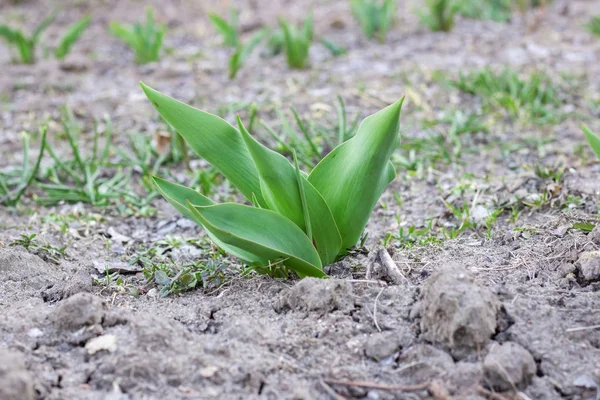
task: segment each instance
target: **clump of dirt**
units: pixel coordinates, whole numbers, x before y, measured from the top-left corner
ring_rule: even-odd
[[[446,347],[458,359],[464,358],[484,348],[496,331],[498,312],[500,308],[500,303],[496,296],[488,289],[476,283],[474,277],[461,267],[456,265],[451,265],[440,268],[426,281],[423,290],[423,301],[419,306],[423,310],[420,324],[423,338],[433,343]]]
[[[96,296],[86,293],[78,293],[61,302],[52,315],[54,322],[59,329],[73,331],[101,323],[103,314],[102,300]]]
[[[511,342],[506,342],[500,345],[496,344],[492,345],[490,350],[486,356],[483,363],[486,384],[490,389],[500,391],[506,391],[522,389],[527,386],[536,372],[536,364],[534,358],[527,350],[517,343]]]
[[[25,365],[23,354],[15,351],[4,349],[0,349],[0,398],[4,400],[33,400],[35,397],[31,376]]]
[[[275,308],[280,311],[286,308],[296,311],[308,311],[323,314],[337,310],[347,312],[354,308],[352,284],[344,280],[332,279],[325,280],[314,278],[305,278],[292,287],[289,291],[283,294],[275,305]]]
[[[588,251],[580,253],[577,263],[577,267],[581,277],[585,282],[589,283],[600,280],[600,251]]]

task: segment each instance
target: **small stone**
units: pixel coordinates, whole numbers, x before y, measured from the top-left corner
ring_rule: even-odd
[[[113,352],[117,350],[116,336],[109,334],[96,337],[91,339],[86,343],[85,348],[87,350],[88,354],[92,355],[100,351],[104,350],[109,352]]]
[[[159,297],[159,293],[157,289],[156,288],[152,288],[147,292],[147,296],[150,298],[151,298],[155,299]]]
[[[581,253],[577,262],[578,267],[581,277],[585,280],[589,282],[593,281],[600,280],[600,251],[587,251]]]
[[[500,391],[507,391],[512,390],[516,387],[522,389],[528,384],[536,372],[536,364],[532,355],[522,346],[514,342],[509,341],[501,345],[497,345],[493,346],[485,358],[483,364],[485,377],[484,381],[490,389]]]
[[[27,334],[29,338],[38,338],[44,336],[44,332],[42,331],[38,328],[33,328],[29,330]]]
[[[197,226],[197,224],[193,221],[190,220],[186,218],[182,218],[178,219],[176,224],[177,226],[178,227],[182,229],[191,229]]]
[[[123,243],[127,243],[131,241],[131,238],[125,235],[118,233],[113,227],[109,227],[107,231],[107,233],[113,241]]]
[[[599,387],[598,385],[593,378],[588,375],[580,375],[573,381],[573,385],[577,387],[579,387],[587,389],[597,389],[597,391]]]
[[[98,273],[103,274],[110,273],[108,274],[119,273],[124,274],[141,272],[143,269],[139,266],[135,264],[130,266],[129,264],[119,260],[104,262],[93,260],[92,262],[94,267]]]
[[[550,232],[552,234],[558,237],[564,237],[565,235],[571,227],[571,225],[564,225],[560,226],[556,229]]]
[[[210,378],[212,377],[218,372],[219,368],[215,366],[209,366],[198,369],[199,375],[204,378]]]

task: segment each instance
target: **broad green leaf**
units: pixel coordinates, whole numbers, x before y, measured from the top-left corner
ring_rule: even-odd
[[[586,137],[592,149],[595,153],[600,160],[600,136],[595,135],[587,126],[583,125],[583,130]]]
[[[158,190],[165,199],[184,216],[202,226],[203,226],[202,220],[198,218],[196,214],[187,207],[188,202],[197,206],[208,206],[215,205],[215,202],[199,193],[187,187],[172,183],[157,177],[151,177]],[[251,264],[257,263],[261,265],[267,264],[268,260],[259,257],[242,249],[236,247],[225,243],[218,239],[212,232],[205,228],[209,236],[215,243],[219,247],[231,254]]]
[[[251,156],[239,132],[224,120],[216,116],[191,107],[159,92],[141,83],[144,92],[160,114],[186,141],[192,150],[205,159],[216,168],[251,201],[253,193],[261,206],[265,205],[261,190],[258,174]]]
[[[267,148],[255,140],[247,131],[238,116],[238,128],[254,162],[259,176],[261,192],[266,204],[269,209],[277,212],[290,220],[303,230],[305,230],[305,226],[302,205],[298,186],[296,183],[296,173],[287,159],[282,155]]]
[[[277,212],[290,220],[306,232],[305,215],[298,183],[296,170],[285,157],[267,148],[255,140],[247,131],[238,118],[239,129],[254,160],[260,179],[261,190],[268,208]],[[313,241],[323,265],[332,262],[338,254],[341,247],[341,237],[332,213],[326,202],[316,189],[301,175],[308,209]]]
[[[272,262],[279,262],[283,260],[284,265],[295,271],[301,277],[306,276],[325,277],[318,254],[307,236],[292,221],[273,211],[232,203],[201,207],[195,207],[188,203],[189,208],[202,222],[204,227],[222,242],[236,247]]]
[[[355,136],[334,149],[316,166],[309,176],[308,180],[322,196],[331,209],[342,238],[342,249],[348,249],[356,244],[379,198],[387,186],[395,178],[395,171],[389,160],[398,143],[399,118],[403,99],[368,117],[361,123]]]

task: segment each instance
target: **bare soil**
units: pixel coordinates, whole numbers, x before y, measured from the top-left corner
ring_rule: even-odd
[[[419,176],[401,169],[369,221],[367,246],[326,268],[332,279],[281,280],[257,275],[241,276],[239,261],[226,259],[232,269],[224,285],[165,297],[138,271],[121,271],[122,285],[97,285],[98,265],[123,266],[137,251],[167,237],[203,238],[203,231],[184,220],[159,197],[152,201],[158,213],[151,217],[120,217],[110,210],[78,204],[39,207],[28,193],[18,209],[0,208],[0,399],[451,399],[600,399],[600,164],[575,150],[584,143],[580,128],[582,120],[599,133],[600,42],[581,27],[592,14],[600,12],[598,0],[556,0],[543,11],[516,17],[509,23],[460,19],[451,33],[431,33],[421,27],[413,12],[419,2],[399,1],[398,21],[385,44],[368,43],[351,16],[346,1],[240,2],[242,29],[275,24],[280,14],[301,22],[309,8],[314,11],[316,34],[348,48],[348,54],[334,59],[320,44],[311,49],[311,67],[304,71],[288,71],[283,58],[252,57],[234,82],[227,80],[226,65],[230,50],[222,48],[205,15],[210,10],[225,14],[228,6],[189,1],[153,2],[159,17],[170,26],[165,45],[172,50],[158,63],[137,67],[129,50],[105,31],[110,20],[137,21],[143,14],[142,2],[107,0],[94,2],[34,0],[0,5],[0,22],[23,23],[30,28],[57,5],[63,10],[44,40],[51,44],[71,21],[90,11],[94,22],[64,62],[42,59],[32,66],[14,65],[5,46],[0,47],[0,134],[0,168],[20,161],[21,130],[35,131],[43,120],[57,121],[60,105],[69,104],[86,125],[108,113],[112,118],[120,145],[126,143],[124,132],[137,131],[152,136],[162,127],[138,85],[139,79],[175,97],[233,121],[237,103],[257,101],[263,119],[276,122],[275,106],[295,106],[304,117],[331,121],[336,94],[344,95],[350,115],[366,115],[406,94],[408,99],[402,113],[402,134],[406,139],[423,136],[422,121],[440,116],[448,109],[477,110],[480,100],[449,89],[434,78],[438,70],[451,75],[484,67],[509,66],[524,73],[541,69],[557,79],[568,75],[574,83],[561,94],[570,117],[551,127],[498,119],[486,134],[467,138],[469,149],[458,163],[431,167]],[[435,244],[401,246],[392,239],[386,250],[401,273],[399,280],[387,275],[380,245],[387,233],[434,218],[440,225],[457,223],[444,204],[461,195],[470,203],[490,207],[542,192],[551,193],[552,200],[542,207],[525,208],[514,220],[504,211],[489,232],[469,229],[454,239]],[[10,243],[29,232],[57,247],[67,246],[68,256],[55,261]],[[531,165],[564,165],[564,174],[557,183],[537,176]],[[52,214],[81,216],[62,230],[46,218]],[[593,221],[597,227],[590,233],[571,228],[574,222]],[[500,144],[527,143],[509,152]],[[570,195],[579,199],[575,207],[566,206]],[[400,206],[393,198],[396,191],[402,199]]]

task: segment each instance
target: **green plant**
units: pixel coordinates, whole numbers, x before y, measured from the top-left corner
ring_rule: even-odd
[[[29,148],[30,144],[29,135],[25,133],[22,134],[23,140],[23,163],[19,169],[14,169],[6,171],[0,171],[0,205],[13,206],[17,205],[21,197],[27,188],[32,184],[39,169],[46,146],[47,127],[40,128],[41,138],[40,150],[33,168],[29,171]]]
[[[326,155],[334,148],[354,136],[359,120],[358,115],[349,125],[347,121],[346,105],[339,95],[336,107],[337,115],[335,126],[305,122],[293,107],[289,108],[293,118],[293,122],[279,109],[274,110],[280,119],[278,127],[280,134],[264,120],[260,120],[260,123],[266,131],[276,142],[275,150],[291,158],[295,150],[300,164],[311,170],[315,163]],[[295,122],[300,132],[292,126]]]
[[[480,19],[487,19],[499,22],[505,22],[511,20],[512,10],[512,0],[460,0],[458,8],[459,8],[458,13],[467,18]]]
[[[557,89],[551,78],[542,73],[532,72],[527,79],[520,78],[517,72],[507,69],[497,73],[488,68],[466,74],[460,73],[458,80],[451,80],[451,85],[466,93],[478,96],[484,100],[486,106],[494,108],[498,107],[506,110],[510,117],[516,118],[524,114],[528,117],[533,118],[535,123],[553,123],[560,119],[557,111],[562,102],[559,97]]]
[[[57,248],[46,242],[41,243],[37,238],[37,234],[20,234],[20,238],[13,240],[8,246],[21,246],[31,253],[37,255],[44,260],[55,264],[59,264],[59,259],[68,257],[66,250],[66,246],[61,248]]]
[[[226,21],[225,19],[214,13],[209,13],[209,18],[212,23],[217,31],[223,36],[223,45],[231,47],[237,47],[239,43],[239,37],[238,14],[237,10],[233,9],[230,12],[230,22]]]
[[[343,55],[347,53],[347,49],[328,40],[323,38],[319,41],[323,46],[327,48],[334,57],[338,57]]]
[[[296,156],[293,165],[283,156],[263,146],[250,135],[238,117],[238,130],[220,118],[185,105],[143,84],[142,88],[161,116],[179,132],[193,150],[220,171],[255,207],[232,203],[217,204],[194,190],[155,177],[154,181],[159,191],[181,213],[204,227],[212,240],[225,251],[264,271],[285,275],[289,269],[300,276],[325,276],[323,268],[356,244],[380,196],[389,183],[395,178],[395,171],[389,159],[398,142],[399,118],[403,99],[364,120],[355,136],[338,146],[325,156],[309,174],[300,171]]]
[[[61,59],[65,57],[69,52],[71,48],[88,26],[91,21],[91,15],[86,15],[81,19],[70,26],[65,34],[54,51],[55,57]]]
[[[36,28],[30,37],[26,36],[26,34],[20,30],[11,28],[5,25],[0,25],[0,37],[2,37],[11,45],[17,48],[21,62],[27,64],[31,64],[35,62],[35,49],[39,41],[41,35],[56,18],[56,13],[55,13],[45,18]]]
[[[600,160],[600,136],[597,135],[592,132],[587,126],[583,125],[583,131],[587,139],[590,146],[594,152],[598,157]]]
[[[156,23],[154,17],[154,12],[152,8],[146,9],[146,24],[143,25],[137,22],[132,26],[126,26],[116,22],[111,22],[109,28],[111,33],[120,39],[135,51],[135,63],[142,64],[158,61],[166,29],[165,25]]]
[[[418,15],[422,23],[427,26],[433,31],[438,31],[449,32],[454,26],[454,20],[456,15],[460,8],[460,4],[455,0],[426,0],[426,8],[427,12],[418,12]]]
[[[284,48],[288,66],[292,68],[301,69],[305,67],[309,57],[309,49],[312,43],[313,37],[313,26],[312,15],[309,15],[304,22],[301,30],[295,27],[286,21],[282,19],[279,20],[280,25],[283,32],[284,42]]]
[[[600,16],[593,16],[588,23],[584,25],[587,30],[593,34],[597,36],[600,36]]]
[[[370,40],[375,37],[382,43],[385,41],[387,34],[393,23],[396,11],[396,0],[350,0],[350,5],[353,15],[360,25],[366,37]]]
[[[35,50],[41,35],[55,19],[57,14],[54,13],[43,20],[38,26],[31,37],[27,37],[25,33],[17,29],[13,29],[5,25],[0,25],[0,37],[4,37],[8,43],[17,48],[21,62],[27,64],[31,64],[35,62]],[[54,50],[54,54],[57,59],[62,59],[69,53],[71,48],[85,30],[91,21],[91,17],[87,15],[70,26]]]
[[[248,41],[249,42],[243,43],[239,42],[237,45],[236,50],[231,57],[229,61],[229,78],[234,79],[239,71],[255,48],[258,46],[268,32],[267,30],[262,30],[253,34]]]
[[[99,206],[117,205],[118,212],[125,215],[138,214],[147,215],[152,213],[153,209],[148,205],[152,198],[158,194],[153,189],[149,194],[142,196],[135,193],[130,186],[130,179],[134,168],[138,170],[143,170],[143,165],[129,162],[124,162],[110,165],[112,129],[110,119],[106,118],[105,123],[106,129],[102,132],[95,123],[91,151],[84,153],[79,144],[82,135],[81,128],[68,108],[64,108],[62,118],[63,138],[68,144],[72,155],[64,154],[58,155],[48,140],[46,150],[54,162],[47,167],[44,173],[40,173],[35,185],[42,192],[34,197],[40,205],[53,205],[63,202],[81,202]],[[104,136],[104,144],[100,146],[100,140]]]

